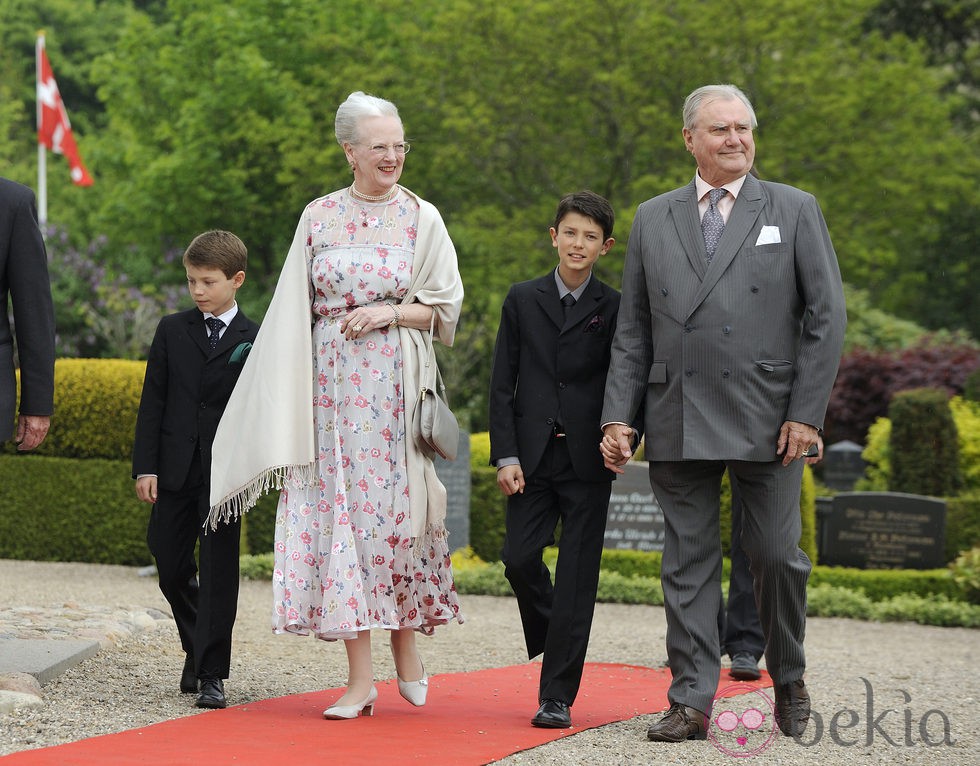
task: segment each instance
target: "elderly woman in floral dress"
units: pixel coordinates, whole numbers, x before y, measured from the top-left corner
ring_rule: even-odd
[[[302,213],[272,302],[217,434],[212,479],[212,524],[245,511],[269,486],[282,486],[276,521],[273,630],[345,641],[349,667],[347,692],[323,713],[329,720],[371,715],[376,700],[370,630],[389,630],[401,696],[417,707],[426,703],[427,677],[414,638],[452,620],[462,622],[445,531],[446,492],[435,473],[431,453],[413,441],[411,425],[419,390],[420,362],[431,325],[435,340],[452,345],[463,294],[454,248],[437,209],[398,183],[409,148],[395,104],[356,91],[337,109],[335,132],[353,173],[353,184],[310,202]]]

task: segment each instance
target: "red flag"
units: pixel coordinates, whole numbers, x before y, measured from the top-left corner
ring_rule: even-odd
[[[39,37],[37,48],[38,63],[37,84],[38,142],[57,154],[62,154],[68,161],[73,183],[80,186],[91,186],[93,181],[81,159],[73,135],[69,119],[50,65],[45,50],[43,37]]]

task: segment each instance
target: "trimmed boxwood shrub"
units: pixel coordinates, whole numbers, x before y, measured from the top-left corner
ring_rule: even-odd
[[[98,459],[81,460],[41,456],[33,454],[4,455],[0,456],[0,558],[45,561],[70,561],[130,565],[145,565],[153,561],[144,539],[151,506],[136,499],[129,462]]]
[[[496,482],[496,469],[489,465],[490,444],[488,431],[471,434],[470,441],[471,490],[470,505],[470,546],[475,554],[481,559],[488,562],[499,561],[504,538],[505,524],[506,499],[499,489]]]
[[[243,518],[243,554],[247,546],[247,552],[255,555],[272,552],[274,545],[276,513],[280,491],[271,491],[260,498],[255,507],[246,513]]]
[[[921,388],[899,392],[893,397],[888,413],[892,425],[889,444],[891,462],[890,491],[940,497],[954,495],[960,487],[957,428],[950,409],[948,395],[943,389]]]
[[[974,492],[947,499],[946,514],[946,531],[945,552],[947,561],[952,561],[961,553],[980,545],[980,492]]]
[[[952,561],[960,553],[980,543],[980,404],[956,396],[948,402],[957,431],[959,463],[959,476],[962,483],[962,494],[945,498],[947,504],[945,552],[947,561]],[[859,491],[886,491],[892,482],[892,421],[881,417],[869,430],[867,443],[862,455],[867,464],[865,475],[854,488]]]
[[[808,583],[812,586],[826,585],[863,591],[870,600],[876,602],[904,594],[911,594],[923,597],[936,596],[944,596],[953,599],[962,598],[959,588],[948,569],[924,570],[868,570],[840,567],[814,567]]]
[[[145,362],[113,359],[58,359],[55,364],[54,414],[49,432],[44,442],[33,453],[37,455],[68,458],[102,458],[131,461],[136,419],[145,371]],[[8,453],[16,451],[11,442],[4,447]]]

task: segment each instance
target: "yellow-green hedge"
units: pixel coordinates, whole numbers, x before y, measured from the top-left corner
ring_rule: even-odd
[[[55,409],[47,439],[33,452],[37,455],[89,459],[131,460],[136,420],[145,370],[145,362],[113,359],[58,359],[55,365]],[[15,450],[9,442],[5,448],[9,453]]]

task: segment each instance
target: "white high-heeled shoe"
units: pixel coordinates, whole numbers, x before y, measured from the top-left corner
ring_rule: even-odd
[[[404,681],[396,675],[399,692],[401,696],[413,705],[419,707],[424,706],[426,701],[428,685],[428,677],[423,667],[423,676],[420,680],[414,681]]]
[[[374,704],[378,696],[377,689],[373,685],[364,701],[358,704],[350,705],[335,705],[325,709],[322,716],[326,719],[355,719],[358,715],[369,716],[373,716],[374,708]]]

